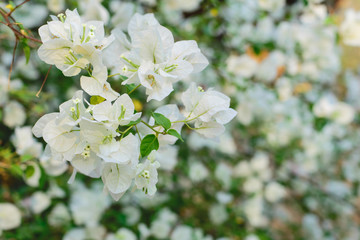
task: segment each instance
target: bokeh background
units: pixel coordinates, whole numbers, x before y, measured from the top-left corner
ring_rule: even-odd
[[[132,14],[153,12],[160,23],[171,30],[176,40],[196,40],[203,53],[208,57],[210,64],[202,73],[193,76],[176,86],[177,90],[165,101],[146,104],[145,97],[141,92],[136,93],[134,103],[138,111],[149,112],[161,104],[177,101],[190,82],[195,82],[205,89],[214,88],[232,97],[232,106],[239,114],[227,127],[226,133],[215,141],[205,139],[195,133],[183,130],[184,141],[160,150],[157,156],[162,166],[159,175],[158,191],[153,198],[147,198],[140,191],[128,192],[118,203],[102,192],[102,181],[78,175],[74,184],[67,184],[73,170],[67,164],[56,164],[42,155],[44,143],[32,136],[31,127],[43,114],[56,111],[60,103],[71,98],[76,90],[80,89],[79,77],[66,77],[56,68],[51,69],[41,94],[35,97],[50,67],[37,57],[38,43],[32,41],[20,42],[16,51],[8,88],[15,39],[11,30],[5,24],[0,25],[0,239],[130,240],[139,239],[200,240],[360,240],[360,115],[360,46],[348,46],[341,30],[348,10],[360,11],[360,0],[314,0],[141,0],[137,1],[95,0],[31,0],[17,9],[13,15],[17,22],[22,23],[25,33],[38,39],[37,29],[54,15],[76,7],[84,19],[105,21],[107,34],[115,27],[125,30]],[[1,1],[0,8],[7,12],[19,2]],[[109,82],[116,91],[123,91],[121,83],[115,78]]]

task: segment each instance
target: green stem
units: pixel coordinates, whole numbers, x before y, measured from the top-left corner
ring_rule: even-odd
[[[140,141],[141,143],[141,139],[139,131],[137,127],[137,125],[134,125],[136,131],[138,135]]]
[[[149,124],[142,120],[140,121],[144,124],[156,133],[159,134],[160,134],[160,132],[156,130],[150,125]]]
[[[120,139],[121,140],[124,136],[133,126],[133,125],[129,127],[124,131],[123,132],[119,131],[121,134],[122,135]]]
[[[180,120],[178,121],[170,122],[173,123],[177,123],[181,122],[185,123],[190,122],[197,119],[198,118],[203,115],[207,113],[209,111],[205,111],[205,112],[191,119]]]
[[[122,75],[119,73],[115,73],[117,74],[108,75],[108,78],[115,77],[113,76]]]
[[[138,85],[127,94],[129,95],[135,91],[135,90],[141,86],[141,84]]]
[[[189,123],[185,123],[185,124],[188,128],[192,130],[196,130],[196,128],[192,128],[192,127],[187,124]]]

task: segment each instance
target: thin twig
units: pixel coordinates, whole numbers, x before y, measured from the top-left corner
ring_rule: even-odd
[[[31,0],[25,0],[25,1],[17,5],[8,13],[7,14],[8,17],[11,16],[12,13],[18,8],[27,2]]]
[[[5,21],[6,22],[0,22],[10,28],[13,32],[15,36],[15,37],[20,38],[25,38],[35,42],[42,43],[42,41],[38,39],[28,36],[24,34],[20,31],[14,28],[12,25],[14,25],[18,26],[18,25],[13,17],[7,13],[2,9],[0,7],[0,13],[3,17]],[[26,1],[21,4],[28,2]],[[10,20],[10,19],[13,21],[12,23]]]
[[[41,86],[40,90],[37,92],[36,97],[39,97],[39,95],[41,92],[44,86],[49,74],[51,69],[53,65],[52,64],[49,68],[47,73],[45,77]]]
[[[153,127],[144,121],[142,119],[141,122],[156,133],[159,134],[160,134],[162,133],[154,129],[154,127]]]

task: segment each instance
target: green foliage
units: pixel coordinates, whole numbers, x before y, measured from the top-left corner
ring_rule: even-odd
[[[168,134],[178,138],[179,139],[183,142],[184,142],[184,141],[181,136],[177,131],[173,129],[169,129],[167,132]]]
[[[135,84],[127,84],[126,86],[127,90],[127,94],[128,93],[135,89],[137,85]]]
[[[95,105],[99,104],[105,101],[105,98],[104,98],[100,96],[91,96],[90,100],[90,104]]]
[[[28,46],[24,46],[23,49],[25,56],[26,60],[26,64],[28,64],[30,57],[30,52],[31,54],[30,47]]]
[[[10,171],[14,176],[21,177],[23,174],[23,172],[19,165],[16,164],[12,164],[10,167]]]
[[[169,129],[171,126],[171,121],[162,114],[158,113],[154,113],[153,111],[152,115],[155,120],[155,124],[162,126],[165,130]]]
[[[321,131],[328,122],[328,120],[324,118],[316,118],[314,122],[314,127],[317,131]]]
[[[35,168],[33,166],[29,165],[29,167],[28,165],[24,172],[25,173],[25,177],[28,178],[32,177],[35,172]]]
[[[128,79],[128,77],[121,75],[120,75],[119,79],[120,77],[120,81],[124,81]]]
[[[20,157],[22,162],[25,162],[30,160],[33,159],[33,156],[29,154],[25,154]]]
[[[159,146],[159,142],[157,136],[153,135],[155,134],[149,134],[151,135],[146,135],[142,140],[140,146],[140,152],[142,157],[144,157],[148,155],[154,150],[158,150]]]
[[[132,121],[128,124],[124,126],[132,126],[137,124],[140,123],[141,119],[140,117],[139,119],[137,119],[136,121]]]

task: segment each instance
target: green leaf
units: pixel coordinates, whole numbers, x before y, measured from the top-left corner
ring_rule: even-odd
[[[21,161],[24,162],[28,161],[29,160],[33,159],[33,156],[29,154],[26,154],[21,156]]]
[[[158,150],[159,146],[159,142],[157,138],[154,134],[149,134],[151,135],[146,135],[142,140],[140,146],[140,152],[142,157],[144,157],[148,155],[154,150]]]
[[[13,175],[22,176],[23,172],[21,168],[19,168],[21,167],[15,164],[13,164],[12,166],[11,164],[10,171],[11,171]]]
[[[105,98],[104,98],[100,96],[92,96],[90,99],[90,104],[95,105],[99,104],[105,101]]]
[[[35,172],[35,168],[34,167],[30,165],[30,166],[27,167],[24,173],[25,173],[25,176],[28,180],[28,178],[32,177]]]
[[[119,76],[121,77],[119,77],[121,81],[124,81],[128,79],[128,77],[121,75]]]
[[[155,122],[156,124],[161,126],[166,130],[170,128],[171,126],[171,121],[162,114],[158,113],[154,113],[153,111],[152,115],[155,120]]]
[[[24,48],[23,48],[26,60],[26,64],[28,64],[30,57],[30,52],[31,54],[30,47],[28,46],[24,46]]]
[[[131,92],[134,88],[136,88],[137,85],[135,84],[127,84],[125,85],[127,89],[127,93]]]
[[[166,132],[169,134],[173,136],[178,138],[179,139],[183,142],[184,142],[181,136],[177,131],[173,129],[170,129]]]
[[[131,133],[131,134],[136,135],[136,131],[133,129],[128,130],[122,137],[123,137],[123,138],[127,136]]]
[[[135,121],[128,122],[130,123],[124,126],[130,126],[138,124],[141,120],[141,118],[140,118]]]

